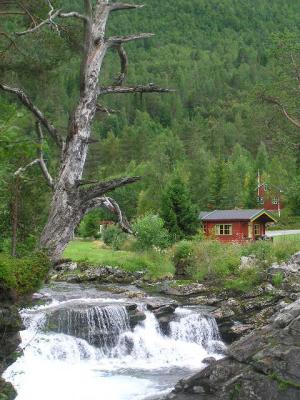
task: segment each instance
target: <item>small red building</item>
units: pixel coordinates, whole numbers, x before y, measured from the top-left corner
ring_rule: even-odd
[[[269,184],[265,183],[258,183],[257,189],[257,202],[258,206],[262,207],[266,210],[272,211],[273,212],[277,212],[279,216],[281,211],[283,207],[282,199],[282,195],[283,191],[281,189]]]
[[[199,217],[202,222],[205,234],[208,237],[213,237],[223,242],[245,242],[252,241],[263,238],[265,235],[265,229],[266,223],[276,222],[273,216],[267,211],[263,209],[253,209],[249,210],[216,210],[208,212],[201,212]]]

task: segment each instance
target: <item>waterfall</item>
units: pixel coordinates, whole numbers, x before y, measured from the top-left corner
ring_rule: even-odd
[[[217,326],[214,319],[197,311],[185,308],[178,308],[172,318],[168,335],[162,334],[158,321],[153,313],[147,310],[145,305],[139,304],[140,311],[145,313],[146,318],[133,329],[130,328],[129,318],[126,306],[119,302],[101,303],[101,299],[90,301],[83,299],[72,301],[53,302],[49,305],[23,310],[21,314],[26,328],[21,334],[24,353],[3,375],[15,385],[19,393],[17,400],[70,400],[143,400],[170,390],[178,379],[204,366],[201,362],[206,356],[222,357],[219,351],[223,345],[220,339]]]

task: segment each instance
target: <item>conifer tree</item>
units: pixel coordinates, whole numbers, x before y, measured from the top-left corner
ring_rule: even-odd
[[[196,233],[198,225],[198,220],[196,207],[193,205],[190,194],[186,185],[180,177],[176,176],[168,184],[165,191],[162,196],[161,215],[165,222],[165,226],[169,231],[174,241],[193,235]]]

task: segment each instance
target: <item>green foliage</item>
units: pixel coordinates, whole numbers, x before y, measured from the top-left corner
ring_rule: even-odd
[[[262,272],[259,268],[255,267],[257,268],[248,268],[239,272],[235,277],[227,280],[224,284],[225,288],[240,293],[245,293],[249,291],[261,283],[262,283],[263,277],[264,276]]]
[[[281,287],[283,282],[284,276],[282,273],[279,272],[275,274],[272,278],[272,284],[276,287],[278,288]]]
[[[126,239],[127,236],[118,226],[114,225],[110,225],[102,231],[102,238],[105,244],[112,247],[115,250],[119,250]]]
[[[31,256],[24,257],[19,259],[0,253],[0,282],[4,283],[5,287],[12,289],[19,295],[23,295],[30,294],[40,288],[45,278],[50,267],[49,259],[42,253],[36,253]]]
[[[189,274],[196,280],[200,281],[207,278],[213,279],[224,278],[234,273],[237,269],[240,263],[240,245],[225,244],[215,241],[202,241],[204,242],[195,243],[194,250],[194,256],[195,260],[193,265],[188,269]]]
[[[134,222],[133,226],[133,230],[135,234],[137,239],[136,246],[138,250],[145,250],[155,248],[161,249],[165,249],[169,245],[170,241],[169,233],[165,228],[163,219],[158,216],[154,214],[149,213],[144,216],[139,218]]]
[[[194,244],[193,242],[184,240],[175,244],[172,250],[172,260],[174,264],[176,273],[178,275],[188,276],[193,268],[195,267]]]
[[[165,223],[165,225],[174,241],[194,235],[197,231],[199,224],[197,212],[195,205],[192,202],[190,194],[187,187],[183,181],[179,176],[175,176],[170,182],[166,188],[162,198],[161,211],[161,215]]]
[[[264,0],[245,1],[223,0],[146,0],[146,7],[133,16],[128,12],[113,13],[108,22],[108,35],[127,35],[129,26],[135,32],[146,30],[157,33],[154,39],[131,43],[128,47],[130,65],[127,78],[128,84],[153,82],[165,87],[175,88],[175,92],[169,95],[115,96],[106,100],[107,106],[121,111],[105,118],[96,116],[92,132],[96,141],[90,148],[85,174],[88,179],[99,180],[126,174],[137,174],[143,176],[143,180],[137,184],[117,190],[114,195],[130,220],[151,211],[159,214],[166,187],[172,184],[174,174],[180,171],[194,206],[200,211],[214,207],[223,208],[256,208],[256,173],[259,168],[269,182],[284,188],[284,200],[295,214],[299,215],[299,173],[300,161],[296,128],[289,124],[277,109],[261,101],[257,94],[267,94],[281,99],[293,117],[298,115],[300,97],[295,95],[295,72],[291,56],[299,66],[300,5],[298,1]],[[23,87],[55,126],[64,131],[71,113],[78,100],[82,30],[82,21],[67,19],[61,35],[47,25],[35,34],[16,38],[16,46],[12,46],[8,37],[1,35],[0,52],[4,51],[0,66],[2,80],[12,85]],[[19,204],[18,237],[18,255],[32,248],[45,222],[51,194],[35,166],[26,172],[19,183],[14,181],[12,172],[36,158],[37,143],[31,115],[8,94],[0,94],[0,102],[0,235],[7,249],[11,234],[12,218],[11,205],[15,200]],[[172,210],[172,202],[161,212],[166,216],[167,226],[175,240],[188,237],[196,232],[190,219],[181,226],[176,219],[181,210]],[[119,63],[115,52],[109,52],[101,72],[101,83],[110,85],[119,72]],[[28,17],[11,16],[3,20],[1,30],[13,37],[13,32],[25,30],[28,25]],[[25,8],[40,21],[46,19],[49,11],[47,2],[25,0]],[[57,171],[58,153],[47,136],[43,148],[48,167],[54,176]],[[56,0],[54,6],[67,12],[73,9],[84,13],[82,0]],[[85,237],[97,235],[94,218],[88,217],[78,230]]]
[[[172,277],[174,270],[173,264],[169,258],[168,254],[166,254],[152,250],[144,252],[140,252],[136,253],[131,251],[114,251],[107,249],[102,249],[99,247],[99,243],[87,241],[74,241],[69,244],[64,253],[64,257],[69,258],[75,261],[83,261],[95,266],[106,265],[122,268],[128,271],[137,271],[146,270],[150,279],[157,279],[167,277]]]

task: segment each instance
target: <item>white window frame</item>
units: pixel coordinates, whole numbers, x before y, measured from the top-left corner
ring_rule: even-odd
[[[215,227],[215,231],[216,235],[221,236],[232,236],[232,224],[216,224]]]
[[[272,200],[272,204],[274,205],[278,205],[279,203],[279,198],[277,197],[273,197]]]

